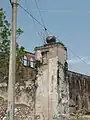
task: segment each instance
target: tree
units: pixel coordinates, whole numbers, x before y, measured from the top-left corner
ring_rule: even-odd
[[[5,81],[3,80],[8,80],[9,68],[9,59],[10,49],[10,45],[11,29],[11,25],[6,18],[4,10],[1,8],[0,11],[0,82]],[[17,70],[16,75],[20,74],[22,66],[22,58],[25,54],[25,50],[23,46],[19,46],[17,42],[16,45],[16,72]],[[24,32],[20,29],[21,28],[17,29],[17,37],[18,37]]]

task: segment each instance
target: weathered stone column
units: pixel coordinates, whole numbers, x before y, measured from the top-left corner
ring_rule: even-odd
[[[66,78],[64,69],[65,67],[65,65],[67,53],[65,46],[61,43],[59,42],[55,43],[57,42],[53,43],[47,44],[43,46],[38,47],[37,46],[35,50],[37,51],[37,50],[41,51],[40,54],[42,54],[42,62],[40,66],[39,66],[37,78],[38,86],[36,93],[36,109],[35,107],[36,113],[36,119],[41,120],[68,120],[69,114],[69,87],[68,80]]]

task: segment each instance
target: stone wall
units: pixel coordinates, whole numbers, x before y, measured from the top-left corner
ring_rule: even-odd
[[[38,80],[37,78],[38,86],[36,94],[36,116],[39,116],[39,119],[42,120],[52,120],[55,115],[57,115],[58,105],[58,100],[57,85],[57,58],[53,58],[49,60],[49,64],[47,65],[43,65],[40,69],[38,75]],[[54,61],[54,65],[53,63]]]
[[[90,76],[88,76],[81,74],[70,71],[68,73],[69,86],[70,100],[70,112],[75,112],[77,110],[82,110],[87,109],[89,112],[90,108]]]
[[[15,120],[23,120],[21,119],[26,120],[32,120],[34,116],[35,110],[34,112],[35,108],[34,110],[35,106],[35,95],[37,87],[37,85],[35,81],[36,80],[27,80],[29,81],[18,82],[16,83],[15,88]],[[7,99],[8,97],[7,94],[8,96],[7,91],[7,84],[5,83],[0,83],[0,120],[5,117],[6,119],[7,111]]]
[[[39,116],[39,120],[68,120],[69,110],[69,86],[68,82],[65,78],[64,73],[64,69],[67,57],[67,52],[63,45],[59,42],[52,44],[53,43],[47,44],[45,46],[41,46],[36,48],[36,51],[41,51],[42,59],[43,59],[42,64],[39,68],[39,73],[37,74],[38,76],[37,83],[38,81],[38,86],[36,94],[36,115]]]
[[[72,112],[76,112],[76,110],[81,110],[86,108],[89,112],[90,110],[90,86],[89,88],[90,84],[90,76],[88,76],[81,74],[70,71],[68,71],[69,88],[70,104],[69,103],[70,109],[70,113]],[[38,86],[37,82],[30,80],[27,81],[21,81],[16,83],[16,99],[15,97],[16,105],[15,111],[16,116],[16,120],[17,120],[17,117],[19,118],[18,120],[26,120],[27,117],[30,120],[31,120],[31,118],[35,117],[35,90],[36,90]],[[1,118],[6,116],[7,108],[7,83],[0,83],[0,120],[1,120]],[[45,85],[45,84],[46,83],[42,84]],[[53,82],[55,82],[54,80]],[[53,80],[53,77],[52,78]]]
[[[55,111],[57,111],[56,105],[60,102],[60,100],[61,93],[63,91],[68,90],[68,88],[66,90],[66,85],[69,89],[70,90],[66,93],[69,93],[70,101],[69,103],[70,113],[73,112],[77,112],[75,111],[79,110],[88,109],[86,110],[90,111],[90,76],[88,76],[74,72],[70,71],[68,71],[68,81],[64,81],[63,77],[64,78],[65,77],[62,70],[60,66],[59,67],[59,80],[60,84],[59,87],[57,87],[57,80],[58,82],[57,75],[58,66],[57,61],[57,57],[53,56],[57,54],[58,56],[59,51],[55,53],[55,48],[52,52],[52,48],[48,48],[50,49],[49,56],[49,66],[46,63],[42,68],[41,66],[41,71],[39,71],[38,78],[36,82],[36,71],[34,68],[26,67],[24,65],[24,68],[22,72],[22,74],[20,74],[20,79],[18,75],[18,78],[15,87],[15,104],[16,102],[15,109],[15,120],[19,119],[17,120],[31,120],[36,119],[36,115],[35,116],[36,111],[39,108],[36,109],[35,105],[37,105],[36,102],[39,102],[39,103],[42,102],[41,106],[44,107],[41,109],[44,109],[45,116],[48,116],[48,110],[50,114],[51,117],[51,114],[55,115],[56,114]],[[0,83],[0,120],[2,120],[2,118],[6,117],[7,109],[7,82],[3,82],[5,83]],[[38,92],[39,90],[39,93],[41,89],[42,93],[40,93],[42,97],[42,98],[39,96],[36,96],[36,91]],[[59,55],[59,61],[64,61],[62,60],[64,54],[60,54]],[[60,105],[59,103],[60,109],[63,104],[63,102]],[[69,86],[68,83],[67,86],[65,82],[69,82]],[[61,113],[62,114],[64,110],[62,109]],[[60,96],[58,97],[57,96],[58,93]],[[65,89],[62,89],[61,86],[64,88],[65,88]],[[48,92],[48,87],[49,89],[49,95]],[[45,58],[45,62],[47,62],[47,61]],[[65,102],[63,98],[62,101],[63,101]],[[49,109],[47,109],[48,107],[49,104]],[[36,101],[36,97],[37,97],[37,101]],[[42,104],[45,102],[46,104]],[[63,84],[64,86],[64,87],[62,86]],[[49,72],[49,77],[48,75]],[[41,98],[42,100],[40,101]],[[47,101],[46,103],[45,100]],[[53,105],[52,103],[53,100]],[[62,59],[61,56],[62,55]],[[48,66],[49,68],[48,70]],[[49,82],[48,80],[49,78]],[[62,82],[61,80],[62,78]],[[56,88],[60,88],[58,89]],[[42,101],[43,99],[44,101]],[[38,119],[40,118],[37,118]]]

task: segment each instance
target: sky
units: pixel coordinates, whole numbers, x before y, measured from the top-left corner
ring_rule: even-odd
[[[47,29],[56,36],[69,48],[68,51],[68,57],[69,69],[77,72],[85,74],[90,75],[90,0],[37,0],[41,13],[42,16]],[[17,40],[17,41],[19,44],[24,46],[26,50],[33,52],[35,46],[37,46],[42,45],[44,41],[41,39],[40,35],[43,31],[44,35],[45,33],[42,29],[43,29],[38,23],[32,20],[24,11],[24,10],[19,7],[18,6],[17,21],[17,27],[23,28],[24,32]],[[18,0],[19,3],[24,6],[24,8],[28,10],[35,18],[43,24],[39,13],[36,6],[35,1],[36,0]],[[11,7],[9,1],[10,0],[0,0],[0,8],[4,8],[4,9],[6,12],[7,19],[11,22]]]

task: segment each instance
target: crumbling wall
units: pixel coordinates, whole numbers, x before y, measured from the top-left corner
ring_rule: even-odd
[[[55,48],[49,46],[49,51],[48,49],[49,55],[48,53],[49,60],[47,65],[47,60],[45,57],[48,55],[43,56],[44,65],[41,67],[38,73],[37,77],[37,81],[35,81],[36,77],[36,71],[34,68],[24,67],[23,71],[21,72],[20,77],[18,75],[17,81],[15,87],[15,101],[16,105],[15,112],[15,119],[22,120],[28,120],[40,119],[41,116],[39,115],[43,115],[42,116],[41,120],[47,120],[49,115],[49,120],[52,118],[53,119],[57,119],[57,116],[63,115],[64,117],[69,111],[67,110],[70,110],[70,114],[72,112],[77,112],[75,111],[86,109],[89,111],[90,111],[90,76],[88,76],[70,71],[68,71],[68,77],[65,78],[64,64],[66,59],[64,57],[66,53],[63,53],[63,51],[59,51],[59,48],[58,50],[56,46]],[[6,117],[7,111],[7,81],[6,83],[4,82],[5,83],[0,83],[0,120],[2,120],[3,117]],[[55,56],[59,56],[59,59],[57,57]],[[61,63],[60,61],[62,61],[62,65]],[[69,100],[69,104],[68,106],[68,102]],[[43,113],[42,111],[44,111],[44,115]],[[70,96],[70,101],[69,99]],[[59,64],[58,61],[59,60]],[[68,107],[69,105],[69,109]]]
[[[35,108],[35,95],[37,87],[36,81],[34,80],[29,80],[27,81],[17,82],[15,86],[15,120],[20,120],[24,119],[22,120],[28,120],[26,119],[32,120],[34,118]],[[6,117],[7,113],[7,100],[8,96],[7,91],[8,87],[7,89],[7,84],[5,83],[0,83],[0,120],[2,120],[2,118]]]
[[[55,57],[48,60],[48,65],[44,65],[40,67],[37,78],[38,86],[36,93],[36,118],[42,120],[51,120],[57,115],[58,107],[58,100],[57,85],[57,57]]]
[[[35,49],[37,50],[41,50],[42,58],[44,62],[42,62],[42,66],[40,66],[40,67],[37,80],[39,86],[38,86],[36,94],[36,115],[37,115],[39,120],[68,120],[69,116],[69,87],[68,80],[66,80],[64,72],[64,68],[66,60],[66,55],[67,53],[63,46],[59,43],[55,43],[57,44],[47,44],[38,48]],[[41,75],[40,73],[41,71]]]
[[[69,91],[70,95],[70,112],[75,112],[77,110],[85,110],[85,109],[89,111],[90,109],[90,98],[89,100],[90,96],[89,98],[90,94],[90,87],[89,89],[90,81],[90,77],[85,75],[69,71],[68,73],[69,85],[69,89],[70,93]]]
[[[21,69],[20,74],[17,74],[16,78],[16,82],[21,81],[26,81],[30,79],[33,79],[34,80],[36,76],[36,72],[35,68],[32,68],[27,66],[23,66]]]
[[[59,76],[58,81],[58,91],[59,99],[58,103],[59,107],[58,106],[59,110],[59,112],[58,116],[59,114],[59,119],[64,120],[68,120],[69,116],[69,84],[67,76],[67,68],[66,67],[68,66],[65,66],[65,60],[62,65],[59,61],[58,67],[59,65],[59,71],[58,72]]]

